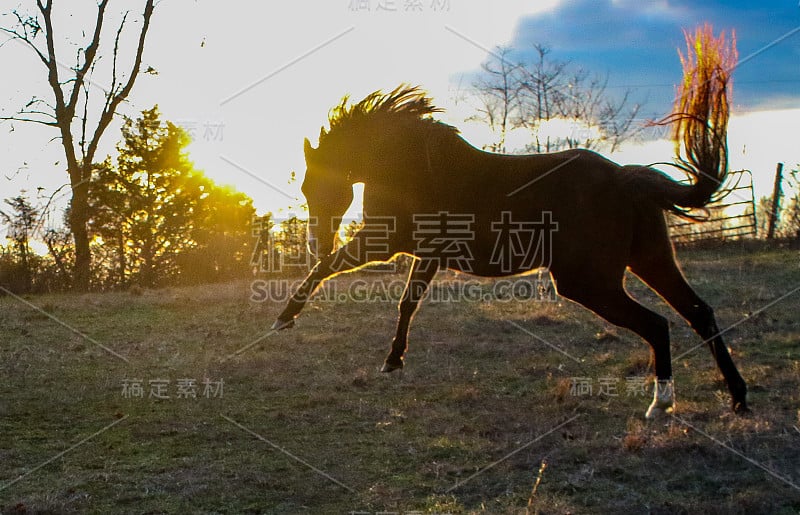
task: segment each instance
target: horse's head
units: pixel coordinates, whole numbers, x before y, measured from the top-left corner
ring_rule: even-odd
[[[347,170],[342,170],[332,164],[321,155],[319,150],[312,147],[308,139],[305,139],[304,146],[306,165],[306,174],[301,188],[306,199],[309,211],[308,238],[309,253],[318,258],[331,253],[334,249],[334,244],[338,227],[344,214],[352,202],[353,198],[353,187]]]

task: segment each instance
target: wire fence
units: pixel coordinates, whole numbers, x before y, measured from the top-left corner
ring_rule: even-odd
[[[749,170],[737,170],[729,173],[723,196],[705,207],[706,214],[702,222],[688,220],[671,213],[669,215],[669,226],[672,239],[676,244],[683,244],[709,240],[735,240],[745,238],[755,238],[758,232],[757,213],[752,174]]]

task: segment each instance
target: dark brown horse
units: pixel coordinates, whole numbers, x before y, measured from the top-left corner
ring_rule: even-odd
[[[726,169],[724,146],[718,146],[725,127],[700,131],[703,138],[684,163],[694,177],[693,185],[683,185],[648,167],[620,166],[589,150],[574,150],[542,155],[500,155],[477,150],[460,137],[456,129],[430,117],[438,110],[420,89],[402,86],[387,94],[375,92],[353,106],[344,101],[330,113],[330,129],[321,131],[317,150],[305,140],[306,173],[302,188],[309,205],[309,249],[321,258],[291,299],[272,328],[288,328],[321,282],[333,275],[402,253],[415,257],[399,308],[397,331],[382,370],[389,372],[403,367],[410,321],[437,270],[448,268],[484,277],[508,276],[547,266],[560,295],[581,304],[614,324],[634,331],[652,346],[657,379],[655,397],[646,416],[672,411],[674,403],[668,321],[632,299],[624,290],[623,277],[628,268],[667,301],[708,344],[731,393],[733,410],[746,411],[746,385],[736,368],[719,333],[712,310],[691,288],[677,266],[663,211],[704,206],[718,188]],[[348,243],[334,252],[335,236],[339,221],[353,199],[353,183],[364,182],[364,228]],[[686,123],[701,122],[690,115]]]

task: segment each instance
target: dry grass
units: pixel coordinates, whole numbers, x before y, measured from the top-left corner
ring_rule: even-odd
[[[592,314],[568,302],[551,303],[483,301],[426,303],[415,320],[404,378],[378,374],[393,332],[396,310],[392,302],[311,302],[293,330],[272,335],[230,360],[220,361],[265,334],[282,304],[251,304],[246,283],[101,295],[31,297],[26,299],[128,359],[126,363],[13,298],[0,298],[3,337],[0,346],[0,510],[5,513],[346,513],[350,512],[523,513],[530,499],[535,513],[796,513],[800,508],[800,477],[800,347],[799,292],[759,314],[760,307],[800,284],[797,252],[731,247],[682,252],[684,268],[699,292],[715,307],[722,328],[750,316],[725,335],[750,386],[751,417],[732,416],[720,377],[703,347],[675,361],[678,417],[650,424],[642,419],[651,395],[626,395],[624,379],[649,374],[647,346],[629,332],[613,330]],[[676,357],[700,343],[681,320],[643,286],[631,280],[633,295],[670,318]],[[123,398],[122,381],[130,379],[170,379],[170,400]],[[225,380],[223,397],[176,399],[176,382],[182,378]],[[575,377],[619,379],[618,395],[575,395],[570,391]],[[344,288],[354,280],[386,278],[365,272],[337,279]],[[116,421],[115,425],[38,469],[33,469]],[[512,321],[576,358],[577,362],[513,326]],[[298,457],[353,490],[345,488],[292,457]],[[543,460],[548,466],[531,496]]]

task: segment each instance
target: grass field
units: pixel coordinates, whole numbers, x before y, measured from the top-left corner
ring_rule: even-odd
[[[4,513],[526,513],[798,513],[800,507],[800,291],[761,309],[800,285],[798,251],[734,246],[679,251],[689,281],[714,308],[726,340],[750,388],[751,415],[739,418],[730,412],[728,395],[708,352],[681,319],[633,278],[628,282],[633,295],[670,319],[678,410],[674,417],[649,423],[642,418],[652,394],[639,388],[649,373],[649,348],[634,335],[606,324],[591,313],[567,301],[554,302],[486,300],[481,296],[425,303],[414,321],[404,376],[378,373],[393,334],[396,306],[378,299],[363,285],[400,278],[366,271],[336,278],[337,292],[355,291],[354,298],[311,302],[292,331],[267,332],[283,303],[251,301],[250,282],[141,292],[0,298],[0,509]],[[480,282],[481,292],[492,292],[492,282]],[[446,274],[440,278],[450,284],[461,279]]]

